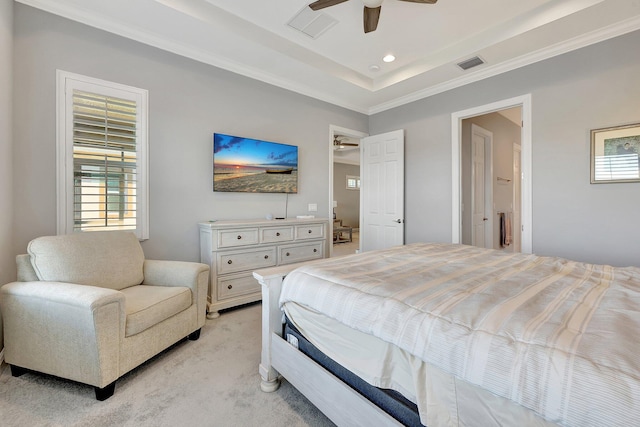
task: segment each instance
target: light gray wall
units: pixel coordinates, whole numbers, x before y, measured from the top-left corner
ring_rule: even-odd
[[[5,0],[0,2],[0,200],[3,200],[0,204],[0,285],[10,282],[15,280],[15,261],[13,255],[13,201],[12,126],[12,106],[13,32],[13,1]],[[0,351],[3,347],[3,331],[2,318],[0,313]]]
[[[370,135],[401,128],[405,129],[406,229],[406,242],[427,241],[451,241],[451,113],[528,93],[532,93],[533,139],[532,143],[533,251],[538,254],[560,256],[590,262],[640,266],[640,183],[590,185],[590,129],[640,122],[640,86],[637,81],[640,70],[640,31],[620,37],[378,114],[370,118]]]
[[[333,125],[366,131],[368,124],[366,116],[187,59],[21,5],[16,5],[15,36],[15,90],[22,94],[15,102],[15,169],[17,193],[15,203],[15,253],[23,252],[29,240],[40,235],[56,234],[55,145],[55,72],[59,69],[149,90],[150,120],[150,239],[142,244],[146,257],[151,258],[199,261],[199,240],[197,223],[211,219],[264,218],[266,214],[284,215],[286,194],[212,193],[212,133],[218,132],[290,144],[299,146],[299,193],[288,196],[288,216],[308,214],[307,203],[318,203],[317,217],[329,214],[329,125]]]
[[[341,219],[343,225],[355,228],[359,228],[360,198],[360,190],[350,190],[346,189],[346,175],[356,176],[360,176],[360,166],[340,163],[334,163],[334,200],[338,202],[338,206],[335,210],[338,219]]]

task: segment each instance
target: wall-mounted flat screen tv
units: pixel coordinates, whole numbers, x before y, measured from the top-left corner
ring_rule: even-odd
[[[213,191],[218,192],[287,193],[297,193],[298,161],[298,147],[290,145],[223,134],[214,133],[213,164]]]

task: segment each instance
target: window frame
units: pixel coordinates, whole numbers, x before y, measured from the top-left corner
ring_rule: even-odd
[[[136,115],[136,153],[137,157],[136,166],[138,178],[136,185],[136,226],[135,233],[139,240],[145,240],[149,238],[148,144],[148,90],[133,87],[73,73],[57,69],[56,76],[56,97],[57,101],[56,114],[56,162],[57,166],[56,187],[57,213],[57,234],[74,234],[74,167],[73,150],[74,146],[73,137],[73,91],[76,89],[97,94],[127,99],[136,101],[137,108]]]
[[[360,176],[350,175],[346,175],[345,185],[347,190],[360,190]],[[355,185],[350,187],[349,183],[350,179],[355,181]]]

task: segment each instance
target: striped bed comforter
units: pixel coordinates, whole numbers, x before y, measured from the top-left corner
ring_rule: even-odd
[[[461,245],[439,244],[412,244],[385,250],[322,261],[295,270],[285,278],[281,295],[281,304],[291,301],[321,313],[353,328],[391,343],[450,374],[518,403],[550,421],[567,426],[640,426],[640,269],[587,264],[556,258],[522,254],[513,254]]]

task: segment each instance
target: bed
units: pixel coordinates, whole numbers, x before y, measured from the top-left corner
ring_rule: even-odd
[[[282,375],[338,425],[509,425],[618,426],[640,425],[640,346],[637,337],[640,326],[640,269],[588,264],[557,258],[490,250],[461,245],[419,243],[305,264],[254,272],[263,290],[261,374],[263,391],[275,391]],[[408,421],[376,406],[371,399],[326,369],[323,356],[375,389],[398,394],[415,405],[417,418]],[[299,350],[301,338],[319,352],[320,358]],[[285,318],[295,333],[282,331]]]

